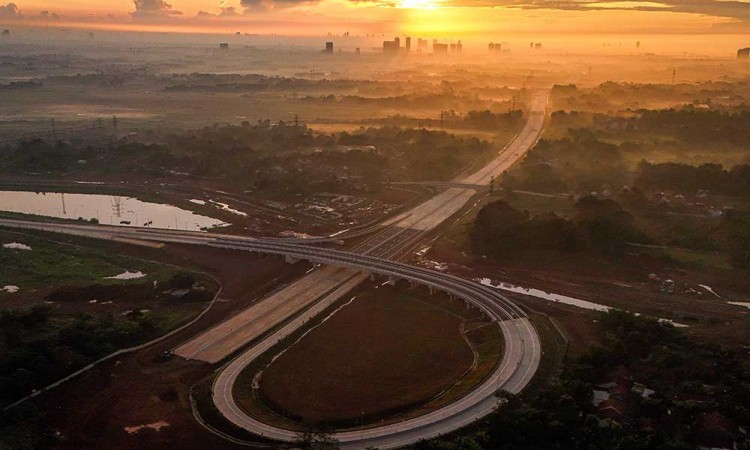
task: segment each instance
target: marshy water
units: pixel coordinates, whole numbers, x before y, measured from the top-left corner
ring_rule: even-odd
[[[127,226],[146,226],[156,228],[188,230],[192,231],[228,225],[223,221],[202,215],[170,205],[142,201],[132,197],[97,194],[81,194],[50,192],[0,191],[0,211],[5,211],[51,217],[71,219],[81,219],[88,221],[95,218],[100,224]]]

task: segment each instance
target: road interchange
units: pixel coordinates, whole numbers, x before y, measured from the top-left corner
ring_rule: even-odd
[[[316,282],[325,286],[315,294],[305,293],[304,284],[286,287],[275,301],[265,300],[192,339],[176,350],[179,356],[215,363],[234,353],[263,332],[283,325],[232,360],[221,370],[213,385],[213,399],[217,408],[230,422],[255,434],[281,441],[294,441],[298,436],[297,432],[265,424],[247,415],[235,402],[233,391],[238,375],[248,364],[324,310],[372,274],[385,276],[392,280],[404,280],[442,290],[478,307],[501,328],[505,342],[505,353],[501,362],[486,380],[466,396],[433,412],[398,423],[333,434],[344,450],[372,447],[394,448],[455,430],[491,412],[499,404],[495,394],[500,389],[517,393],[528,383],[538,367],[541,351],[538,335],[522,310],[492,288],[443,273],[408,265],[395,260],[420,243],[426,235],[462,208],[476,192],[468,186],[485,185],[519,159],[538,139],[543,125],[547,99],[546,91],[538,91],[532,97],[529,121],[516,139],[491,162],[475,173],[454,179],[455,185],[414,208],[398,215],[376,228],[377,232],[350,251],[316,247],[308,244],[334,242],[347,238],[346,234],[310,239],[255,238],[173,230],[164,230],[95,225],[8,220],[0,220],[0,225],[79,235],[98,239],[132,239],[144,241],[201,245],[284,256],[293,260],[300,259],[327,265],[317,271],[329,272]],[[264,319],[251,324],[261,311],[252,308],[266,308]],[[303,294],[297,298],[290,295],[295,289]],[[304,277],[296,283],[306,283]]]
[[[505,341],[506,351],[502,361],[493,374],[479,387],[463,398],[431,413],[407,421],[375,428],[338,433],[334,435],[343,450],[370,447],[391,448],[452,431],[488,414],[498,404],[494,394],[500,389],[517,393],[529,382],[539,363],[541,350],[538,335],[522,310],[492,288],[448,274],[382,258],[339,250],[259,239],[244,241],[182,231],[160,230],[119,229],[103,226],[0,220],[0,226],[33,229],[102,239],[125,238],[170,243],[190,244],[278,255],[370,273],[424,285],[447,292],[478,307],[499,324]],[[244,367],[302,324],[288,323],[263,342],[229,363],[220,373],[214,384],[213,395],[217,408],[233,423],[265,437],[285,441],[295,440],[298,433],[262,423],[245,414],[234,401],[233,387],[237,377]],[[300,316],[294,320],[304,322],[309,318]]]

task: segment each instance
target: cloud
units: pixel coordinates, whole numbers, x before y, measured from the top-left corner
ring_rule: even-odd
[[[241,15],[241,13],[237,11],[238,10],[234,7],[222,7],[219,16],[226,17],[233,17]]]
[[[142,19],[150,19],[170,17],[184,14],[180,11],[173,9],[172,5],[163,0],[134,0],[135,11],[130,14],[135,18]]]
[[[55,21],[60,20],[60,16],[56,13],[44,10],[46,11],[40,11],[40,15],[43,19],[47,19]]]
[[[253,10],[275,10],[286,9],[301,5],[318,3],[321,0],[241,0],[241,5],[245,10],[247,12]]]
[[[659,12],[688,13],[708,16],[721,17],[750,22],[750,3],[737,0],[656,0],[652,1],[636,0],[617,0],[613,1],[601,0],[453,0],[451,4],[457,6],[474,6],[495,7],[500,6],[527,9],[543,9],[579,11],[612,10],[644,11]]]
[[[19,16],[19,11],[18,6],[14,3],[7,3],[9,4],[0,7],[0,17],[5,19],[10,18],[15,18]]]

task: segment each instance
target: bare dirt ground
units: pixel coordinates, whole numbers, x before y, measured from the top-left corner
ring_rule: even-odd
[[[164,341],[146,349],[104,364],[53,391],[39,397],[35,402],[46,414],[47,423],[61,434],[55,449],[150,449],[176,446],[187,449],[219,449],[236,447],[205,430],[194,421],[188,397],[188,387],[211,372],[215,367],[207,364],[181,361],[178,357],[164,362],[160,357],[163,351],[173,348],[196,333],[224,319],[259,299],[278,282],[305,270],[305,266],[287,266],[280,260],[252,257],[246,253],[186,246],[171,245],[162,250],[122,245],[117,245],[119,251],[123,253],[203,270],[217,278],[223,286],[219,299],[209,313],[193,326]],[[125,428],[150,424],[155,425],[128,432]]]
[[[359,294],[353,301],[284,352],[261,373],[258,399],[278,414],[310,425],[323,426],[356,426],[425,405],[463,379],[482,372],[473,382],[479,382],[498,361],[477,361],[481,367],[477,368],[474,357],[476,343],[489,341],[477,328],[488,324],[476,310],[466,310],[462,302],[451,302],[442,294],[429,295],[425,288],[384,287]],[[469,388],[474,384],[468,383],[462,390]],[[241,396],[247,401],[253,401],[247,396]],[[244,390],[250,386],[237,386]],[[483,347],[482,355],[488,351]]]

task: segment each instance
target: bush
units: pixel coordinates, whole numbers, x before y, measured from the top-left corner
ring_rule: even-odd
[[[194,275],[188,272],[179,272],[172,276],[169,282],[169,287],[173,289],[188,289],[192,287],[195,283],[196,279]]]

